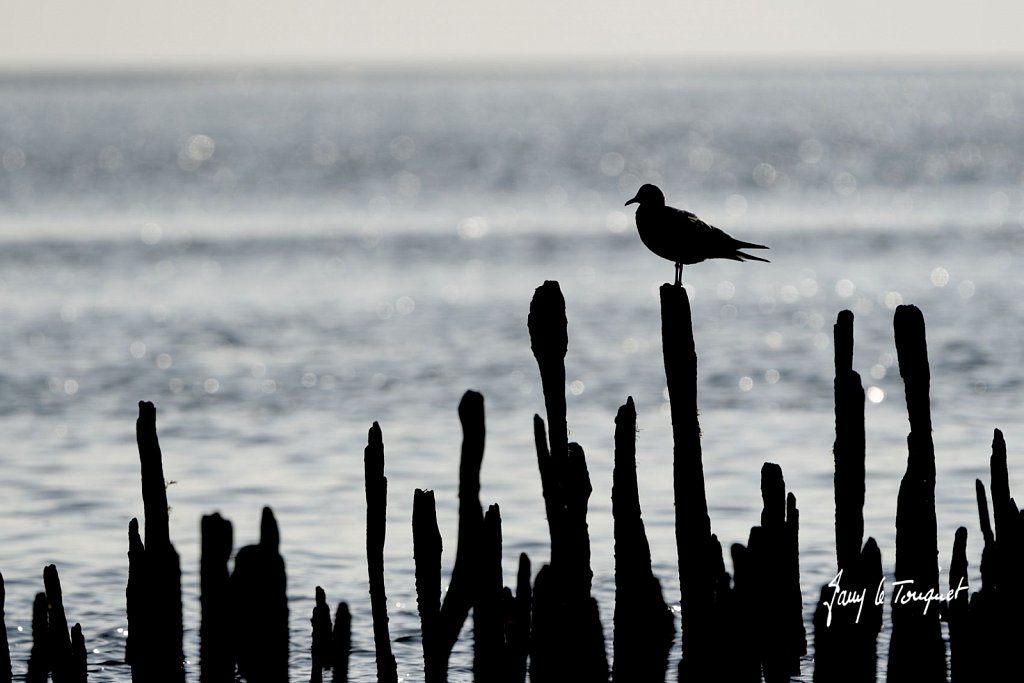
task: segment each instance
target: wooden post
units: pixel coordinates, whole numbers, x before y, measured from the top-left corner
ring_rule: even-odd
[[[946,680],[945,646],[941,634],[938,609],[924,610],[920,601],[904,602],[905,591],[913,590],[923,594],[930,590],[939,591],[937,532],[935,504],[935,453],[932,439],[929,396],[930,379],[924,321],[921,311],[913,306],[898,306],[894,317],[895,337],[901,377],[904,381],[910,430],[907,440],[909,454],[897,501],[895,578],[891,598],[892,633],[888,661],[888,680],[895,681],[912,679],[924,682]]]
[[[853,313],[846,309],[839,313],[834,329],[835,369],[834,391],[835,397],[835,440],[833,450],[835,466],[834,482],[836,511],[835,520],[837,561],[839,569],[853,569],[860,555],[864,532],[863,509],[866,489],[865,480],[865,394],[859,374],[853,370]]]
[[[636,470],[636,432],[637,416],[632,397],[628,397],[626,403],[619,408],[615,421],[615,444],[612,495],[615,547],[615,603],[613,641],[614,655],[612,677],[615,682],[647,681],[663,683],[668,665],[668,653],[674,639],[675,627],[673,616],[663,598],[660,582],[653,574],[650,549],[641,513]]]
[[[956,531],[949,573],[949,588],[954,594],[946,611],[950,646],[950,683],[965,683],[974,679],[971,674],[971,657],[969,637],[969,590],[968,565],[966,550],[968,532],[966,528],[960,526]]]
[[[814,618],[814,639],[815,647],[814,680],[822,683],[840,679],[865,683],[876,681],[877,636],[881,628],[883,606],[876,600],[882,579],[880,554],[874,539],[869,538],[862,548],[864,533],[863,510],[866,489],[865,474],[865,395],[859,374],[853,370],[854,332],[854,316],[849,310],[839,312],[834,329],[835,364],[835,440],[833,448],[834,466],[836,556],[837,576],[822,587]],[[864,596],[863,603],[842,604],[833,599],[843,590]]]
[[[440,648],[446,673],[448,659],[473,604],[475,579],[479,563],[480,542],[484,514],[479,498],[480,478],[485,440],[484,401],[482,395],[474,391],[466,391],[461,400],[458,411],[463,433],[459,475],[459,522],[456,553],[450,581],[440,611]]]
[[[502,546],[500,510],[497,504],[489,506],[485,515],[480,542],[480,552],[474,589],[473,628],[474,652],[473,661],[474,681],[507,681],[511,671],[506,660],[504,623],[502,607],[502,582],[501,559]]]
[[[507,587],[505,591],[506,612],[505,621],[505,638],[509,672],[508,680],[517,683],[523,683],[526,677],[531,623],[531,605],[532,597],[530,561],[526,553],[520,553],[517,575],[516,593],[513,597]]]
[[[583,450],[578,444],[569,444],[566,414],[564,361],[568,342],[565,302],[557,282],[547,281],[535,291],[528,319],[531,346],[540,372],[549,427],[547,434],[540,416],[534,416],[534,433],[543,493],[551,539],[551,562],[546,572],[541,568],[534,589],[534,612],[532,621],[530,679],[537,683],[550,680],[607,680],[609,670],[597,605],[591,595],[590,545],[586,520],[587,504],[592,491]]]
[[[47,683],[51,667],[51,658],[49,652],[49,637],[47,597],[45,593],[41,592],[36,594],[33,604],[33,609],[31,626],[32,630],[32,645],[26,678],[26,683]]]
[[[235,662],[230,635],[231,629],[230,579],[228,565],[233,546],[233,532],[231,523],[217,514],[202,516],[201,523],[200,595],[201,612],[200,633],[200,683],[233,683],[235,674]]]
[[[424,680],[428,683],[440,683],[447,680],[447,656],[442,648],[440,623],[442,539],[437,524],[434,492],[416,489],[414,493],[412,522],[413,530],[413,545],[417,602],[420,617],[424,666]]]
[[[663,351],[672,422],[673,443],[673,471],[676,538],[681,596],[682,659],[679,671],[680,680],[709,680],[714,679],[718,664],[714,649],[714,634],[706,626],[715,622],[714,607],[715,584],[710,519],[708,515],[697,405],[697,362],[689,303],[685,288],[665,284],[660,287]]]
[[[259,544],[244,546],[238,551],[230,581],[235,623],[235,649],[239,675],[249,683],[277,683],[288,680],[289,632],[288,627],[287,584],[284,561],[279,552],[280,535],[277,523],[269,507],[263,507]]]
[[[332,644],[334,665],[332,683],[347,683],[348,679],[349,657],[351,646],[351,615],[347,603],[341,601],[336,610],[332,635]]]
[[[384,475],[384,450],[381,431],[378,423],[374,422],[368,433],[368,443],[364,451],[364,461],[367,507],[367,552],[372,616],[378,680],[382,683],[397,683],[397,667],[392,650],[388,625],[387,602],[384,579],[384,549],[386,529],[387,479]]]
[[[312,630],[311,645],[311,683],[319,683],[323,680],[322,669],[331,667],[333,663],[333,653],[331,645],[332,635],[332,627],[330,610],[328,606],[325,591],[318,585],[315,589],[315,604],[311,619]]]
[[[0,574],[0,683],[10,683],[12,679],[12,671],[9,646],[5,620],[5,586],[2,574]]]
[[[182,683],[184,678],[183,630],[180,559],[169,538],[169,514],[161,451],[156,432],[156,410],[152,403],[140,401],[136,430],[141,469],[141,477],[145,516],[145,546],[139,538],[137,522],[130,543],[130,564],[133,553],[140,561],[132,566],[137,569],[135,586],[129,588],[135,603],[130,609],[136,616],[129,629],[133,680],[149,683]]]

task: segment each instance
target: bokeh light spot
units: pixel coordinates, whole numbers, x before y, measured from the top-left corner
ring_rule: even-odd
[[[732,194],[727,197],[725,201],[725,209],[728,214],[733,217],[741,217],[747,212],[748,206],[747,198],[740,194]]]
[[[605,154],[601,157],[600,164],[600,169],[603,174],[613,177],[620,175],[625,170],[625,160],[622,155],[616,152],[610,152]]]

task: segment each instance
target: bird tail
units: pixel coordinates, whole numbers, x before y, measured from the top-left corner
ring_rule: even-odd
[[[750,255],[739,251],[737,251],[735,256],[739,257],[738,260],[752,260],[768,263],[771,262],[767,259],[755,256]]]
[[[738,249],[746,248],[751,249],[770,249],[766,245],[762,245],[754,243],[739,241],[737,241],[735,245]]]

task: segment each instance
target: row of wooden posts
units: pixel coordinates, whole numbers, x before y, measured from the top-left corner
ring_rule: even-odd
[[[467,391],[458,409],[463,435],[459,482],[459,522],[455,560],[442,601],[441,541],[432,490],[415,490],[412,521],[417,602],[421,623],[424,681],[447,681],[450,655],[472,612],[473,674],[476,681],[665,681],[677,626],[654,573],[636,485],[636,410],[630,397],[616,414],[612,501],[614,522],[615,600],[611,665],[592,583],[587,508],[592,489],[582,446],[568,441],[564,362],[568,346],[565,303],[557,282],[545,282],[534,294],[527,323],[540,372],[547,420],[535,415],[533,428],[551,547],[550,561],[534,574],[528,556],[521,554],[514,589],[505,586],[501,566],[501,522],[499,506],[480,503],[480,475],[485,439],[483,396]],[[672,420],[676,542],[678,557],[682,657],[676,673],[680,681],[786,681],[800,673],[807,650],[799,567],[799,510],[778,465],[766,462],[761,469],[762,516],[744,544],[731,545],[732,575],[726,571],[722,545],[712,530],[705,489],[697,404],[697,359],[686,289],[665,284],[660,291],[664,358]],[[1024,518],[1009,493],[1005,442],[996,430],[991,461],[992,516],[983,483],[976,482],[982,538],[981,587],[970,593],[965,528],[956,531],[946,591],[940,585],[935,504],[935,458],[929,404],[929,370],[923,317],[915,306],[897,307],[894,334],[910,420],[907,468],[898,493],[894,586],[890,601],[891,636],[885,669],[888,681],[997,681],[1000,672],[1016,671],[1024,602]],[[883,579],[881,552],[872,537],[864,541],[865,460],[864,389],[853,367],[853,314],[843,310],[835,326],[835,475],[837,580],[822,587],[813,618],[814,681],[875,681],[880,667],[877,646],[885,602],[875,599]],[[289,641],[285,567],[273,512],[264,508],[259,543],[238,549],[231,571],[232,525],[217,514],[202,517],[201,604],[199,676],[202,683],[283,683],[289,680]],[[169,535],[168,505],[153,404],[141,402],[137,427],[145,517],[145,541],[135,519],[129,525],[128,635],[125,656],[133,682],[180,683],[185,679],[180,562]],[[384,579],[384,554],[387,495],[382,431],[374,422],[364,454],[367,509],[367,556],[377,679],[385,683],[399,680],[389,632]],[[33,642],[26,681],[76,683],[87,678],[86,648],[80,624],[68,629],[56,567],[47,566],[32,616]],[[316,586],[311,638],[311,680],[347,681],[352,617],[343,601],[332,614],[323,590]],[[13,679],[6,636],[0,644],[0,683]],[[941,634],[941,619],[948,623],[948,640]]]

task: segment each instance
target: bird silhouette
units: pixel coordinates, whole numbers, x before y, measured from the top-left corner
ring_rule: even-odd
[[[738,240],[721,230],[706,223],[690,212],[666,206],[664,194],[656,185],[646,184],[625,205],[637,203],[636,222],[639,235],[643,244],[655,254],[675,263],[675,285],[680,287],[683,264],[693,264],[713,258],[721,258],[739,261],[751,260],[770,262],[766,259],[744,253],[740,249],[767,249],[767,246]]]

